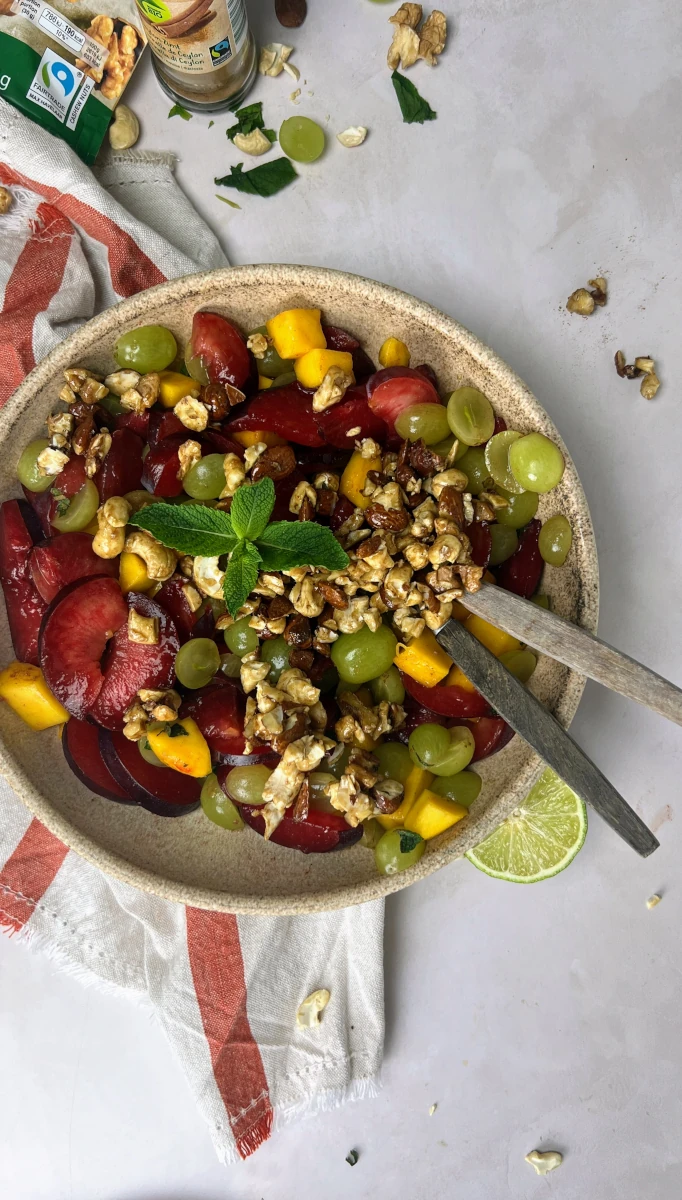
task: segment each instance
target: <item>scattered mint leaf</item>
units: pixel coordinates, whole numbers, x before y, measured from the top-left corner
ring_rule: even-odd
[[[189,736],[188,732],[179,722],[168,726],[167,733],[169,738],[174,738],[182,736]]]
[[[188,121],[192,119],[192,113],[179,104],[177,103],[173,105],[168,114],[168,118],[171,118],[175,116],[180,116],[183,120]]]
[[[244,172],[242,163],[230,167],[230,175],[213,179],[216,185],[221,186],[232,187],[241,192],[266,197],[274,195],[298,177],[290,159],[281,157]]]
[[[210,120],[208,125],[208,129],[209,129],[214,126],[215,122],[214,120]]]
[[[230,206],[231,208],[236,209],[241,211],[241,206],[235,202],[226,197],[223,197],[218,194],[215,194],[216,198],[220,201]]]
[[[423,840],[419,834],[402,829],[399,831],[400,847],[400,852],[404,854],[408,853],[414,850],[419,843]]]
[[[229,513],[199,505],[173,505],[161,503],[148,506],[130,517],[129,523],[150,532],[159,542],[182,553],[210,557],[229,553],[236,547],[238,540],[233,529]]]
[[[256,541],[265,570],[285,570],[298,566],[307,565],[326,568],[330,570],[341,570],[348,566],[350,560],[329,528],[310,522],[294,522],[282,521],[269,525]]]
[[[345,1161],[352,1166],[356,1165],[359,1159],[358,1150],[352,1149],[346,1157]]]
[[[275,503],[275,490],[272,478],[265,477],[256,483],[243,485],[238,488],[234,496],[230,510],[230,516],[235,535],[239,538],[254,542],[264,533]]]
[[[56,513],[58,517],[64,516],[70,507],[70,500],[60,489],[52,487],[50,490],[51,495],[57,500]]]
[[[271,129],[263,128],[262,133],[273,143],[277,142],[278,138],[276,131]]]
[[[224,597],[230,615],[234,618],[241,607],[245,602],[257,581],[261,557],[257,549],[252,543],[245,541],[240,541],[233,551],[227,566],[224,582]]]
[[[265,129],[262,112],[262,102],[256,102],[235,111],[238,123],[226,130],[227,137],[233,141],[237,134],[248,135],[259,128],[272,143],[277,139],[274,131]]]
[[[431,108],[427,101],[421,96],[413,83],[395,69],[391,77],[405,123],[421,123],[436,119],[437,115]]]

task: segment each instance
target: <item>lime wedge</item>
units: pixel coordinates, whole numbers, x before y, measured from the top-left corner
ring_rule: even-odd
[[[465,855],[474,866],[493,877],[516,883],[535,883],[554,876],[568,866],[583,845],[587,829],[587,816],[585,804],[549,767],[518,808],[485,840]]]

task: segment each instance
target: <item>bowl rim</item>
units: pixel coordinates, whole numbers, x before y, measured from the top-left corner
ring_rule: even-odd
[[[596,633],[599,607],[599,575],[595,536],[586,496],[569,452],[553,422],[529,388],[509,366],[477,336],[435,306],[393,286],[333,268],[275,264],[245,264],[175,278],[127,298],[97,314],[61,342],[28,374],[0,412],[0,443],[4,440],[32,399],[60,371],[88,353],[93,343],[138,318],[141,298],[157,307],[166,297],[174,302],[200,297],[209,283],[212,288],[246,280],[252,287],[272,286],[272,273],[298,293],[313,285],[349,292],[360,291],[382,297],[392,308],[418,319],[434,335],[455,341],[474,359],[494,374],[503,387],[536,413],[562,451],[572,476],[571,489],[581,515],[581,532],[586,554],[593,565],[593,578],[581,598],[581,625]],[[0,738],[0,771],[29,809],[66,846],[105,873],[140,890],[177,903],[211,911],[268,916],[330,911],[380,898],[412,885],[464,855],[467,847],[447,842],[402,874],[371,879],[287,896],[249,895],[206,888],[168,879],[152,870],[136,866],[81,831],[40,793],[11,754],[11,749]],[[566,728],[576,712],[585,684],[585,677],[570,672],[555,714]],[[524,789],[532,787],[546,767],[536,754],[522,776]]]

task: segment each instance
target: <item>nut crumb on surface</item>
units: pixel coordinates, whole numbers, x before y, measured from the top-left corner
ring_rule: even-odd
[[[525,1161],[532,1165],[538,1175],[545,1175],[562,1165],[563,1157],[558,1151],[547,1151],[545,1152],[534,1150],[525,1156]]]
[[[128,617],[128,640],[135,643],[152,645],[159,643],[159,617],[148,617],[138,613],[135,609],[130,609]]]
[[[438,1106],[436,1102],[430,1106],[429,1111],[429,1116],[433,1116],[434,1115],[436,1111]]]
[[[351,126],[336,135],[339,142],[346,148],[353,148],[363,144],[367,136],[368,130],[365,126]]]
[[[297,1024],[301,1027],[312,1027],[321,1023],[320,1014],[327,1006],[331,998],[331,993],[327,988],[317,989],[305,998],[298,1007],[296,1015]]]
[[[9,211],[13,203],[13,197],[11,192],[5,186],[0,186],[0,215],[4,215]]]
[[[646,901],[646,906],[649,910],[655,908],[661,901],[663,897],[659,894],[655,893],[648,897]]]
[[[259,74],[276,77],[282,73],[293,50],[293,47],[278,43],[269,43],[261,48],[259,62]]]

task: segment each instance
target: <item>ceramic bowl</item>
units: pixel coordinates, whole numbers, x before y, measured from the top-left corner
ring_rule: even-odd
[[[453,862],[490,833],[518,804],[544,769],[540,760],[518,736],[500,752],[477,766],[483,779],[482,792],[467,817],[452,830],[429,842],[424,856],[412,870],[391,878],[377,875],[372,854],[359,846],[339,852],[308,856],[267,843],[249,829],[238,835],[221,830],[197,811],[179,820],[161,819],[139,808],[122,806],[92,795],[76,779],[64,762],[57,730],[34,734],[4,705],[0,705],[0,769],[32,812],[69,847],[107,873],[134,886],[178,902],[209,909],[268,915],[327,910],[362,902],[394,892]],[[541,518],[561,510],[570,520],[574,535],[572,551],[563,569],[545,567],[542,585],[555,611],[594,632],[598,614],[598,570],[593,530],[585,496],[570,456],[551,420],[525,385],[496,354],[454,320],[421,301],[385,285],[340,272],[307,267],[264,265],[220,270],[176,280],[139,294],[94,318],[63,342],[29,375],[0,414],[0,465],[5,483],[3,498],[20,495],[14,469],[24,444],[39,434],[63,384],[63,368],[78,364],[106,373],[112,369],[112,349],[119,334],[141,324],[159,323],[170,328],[183,346],[190,332],[193,312],[201,307],[225,314],[247,332],[276,312],[298,306],[320,306],[327,321],[356,333],[375,362],[381,342],[390,334],[403,339],[411,349],[413,363],[429,362],[435,369],[443,395],[466,383],[481,388],[511,429],[540,430],[558,443],[566,458],[566,471],[559,487],[539,503]],[[546,658],[541,658],[530,687],[567,727],[580,701],[585,679]],[[4,611],[0,619],[0,662],[7,663],[13,656]]]

